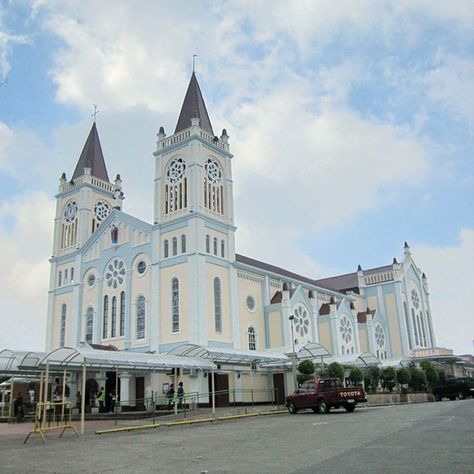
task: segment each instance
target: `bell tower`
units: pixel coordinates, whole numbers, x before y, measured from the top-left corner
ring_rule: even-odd
[[[53,256],[58,257],[69,254],[79,249],[95,231],[108,215],[113,208],[121,208],[123,198],[121,178],[118,174],[114,182],[110,182],[103,155],[96,124],[94,121],[91,129],[71,179],[67,180],[65,172],[61,176],[58,189],[54,233]]]
[[[159,129],[157,147],[155,154],[155,188],[154,223],[159,225],[164,230],[175,223],[187,221],[192,228],[187,252],[205,253],[233,261],[235,257],[234,240],[233,186],[231,161],[233,156],[229,150],[229,138],[225,129],[219,138],[215,135],[195,73],[193,71],[174,133],[167,137],[163,127]],[[205,232],[205,227],[212,228],[218,231],[219,237]]]

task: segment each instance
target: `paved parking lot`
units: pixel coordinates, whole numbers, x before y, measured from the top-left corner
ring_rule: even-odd
[[[50,434],[46,447],[37,439],[23,446],[21,437],[3,436],[0,441],[0,471],[6,473],[35,472],[102,473],[106,472],[241,473],[310,473],[367,472],[402,473],[473,472],[474,400],[356,409],[352,415],[338,410],[328,415],[316,415],[311,412],[303,412],[293,415],[262,416],[207,424],[165,428],[148,431],[96,436],[91,429],[79,440],[71,434],[61,440]]]

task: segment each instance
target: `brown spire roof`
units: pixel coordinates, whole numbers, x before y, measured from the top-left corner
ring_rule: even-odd
[[[193,71],[191,78],[183,103],[174,134],[177,133],[190,127],[191,127],[191,118],[199,117],[200,121],[200,126],[214,136],[214,133],[212,127],[200,88],[194,72]]]
[[[95,121],[94,122],[79,159],[72,178],[73,180],[83,175],[85,166],[91,168],[91,175],[107,181],[109,181],[109,179],[102,151],[98,134]]]

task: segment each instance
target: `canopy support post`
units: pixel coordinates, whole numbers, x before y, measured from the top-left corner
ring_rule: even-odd
[[[81,435],[84,435],[84,431],[85,411],[85,405],[86,377],[86,358],[84,357],[82,372],[82,387],[81,408]]]
[[[216,415],[215,396],[215,385],[214,372],[214,368],[212,368],[211,375],[211,382],[212,400],[212,413],[215,419]]]

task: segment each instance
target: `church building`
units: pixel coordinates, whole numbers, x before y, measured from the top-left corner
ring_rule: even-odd
[[[404,245],[402,259],[377,268],[364,269],[360,266],[354,273],[319,279],[300,274],[236,253],[232,169],[234,162],[226,129],[216,136],[197,80],[193,72],[174,132],[170,136],[160,127],[154,155],[155,162],[153,222],[146,222],[126,213],[123,208],[122,180],[120,175],[110,180],[95,121],[71,177],[61,176],[57,195],[47,321],[47,351],[58,347],[111,346],[121,351],[179,354],[184,345],[247,352],[251,351],[288,353],[293,343],[299,348],[316,343],[325,348],[335,360],[348,361],[369,353],[380,362],[412,355],[418,349],[436,347],[427,279],[414,262],[408,244]],[[262,368],[241,373],[222,369],[226,387],[233,388],[259,387],[270,388],[276,381]],[[208,391],[205,373],[183,375],[187,390]],[[138,394],[136,374],[121,379],[121,394],[130,398]],[[147,374],[143,383],[147,390],[160,390],[163,383],[170,381],[170,376]],[[291,392],[292,387],[286,374],[284,391]]]

